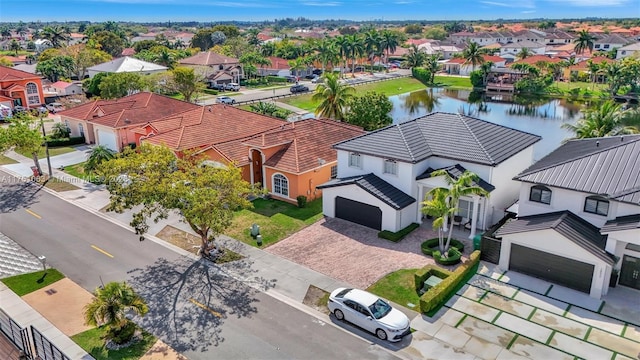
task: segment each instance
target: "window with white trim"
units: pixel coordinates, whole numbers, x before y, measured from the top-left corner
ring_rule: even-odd
[[[356,153],[350,153],[349,156],[349,166],[352,167],[358,168],[362,168],[362,159],[360,154]]]
[[[596,196],[586,197],[585,201],[584,212],[591,213],[604,216],[608,216],[609,205],[609,201],[601,197]]]
[[[287,197],[289,196],[288,185],[288,180],[285,176],[280,174],[277,174],[273,176],[273,192],[276,194],[281,195]]]
[[[396,161],[388,159],[387,159],[385,160],[384,161],[384,167],[383,172],[384,174],[388,174],[397,175],[398,170],[398,166]]]
[[[529,201],[536,202],[546,204],[550,204],[552,192],[549,188],[539,185],[531,187]]]
[[[38,92],[38,89],[35,83],[28,83],[26,86],[27,98],[29,106],[30,105],[36,105],[41,103],[40,98],[40,96]]]
[[[337,173],[338,169],[337,165],[335,165],[331,167],[331,179],[333,179],[337,178]]]

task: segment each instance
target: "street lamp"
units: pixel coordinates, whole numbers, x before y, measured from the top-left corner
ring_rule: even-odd
[[[39,256],[38,255],[38,260],[42,263],[43,267],[43,270],[46,271],[46,257],[43,255]]]
[[[40,122],[42,131],[45,144],[45,149],[47,161],[49,175],[49,179],[53,177],[48,146],[48,143],[46,139],[46,134],[43,119],[43,111],[39,111],[40,118]]]

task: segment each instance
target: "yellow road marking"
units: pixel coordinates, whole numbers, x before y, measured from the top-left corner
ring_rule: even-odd
[[[92,248],[101,253],[109,257],[114,258],[114,256],[107,252],[101,249],[94,245],[91,245]]]
[[[39,219],[43,218],[42,217],[34,212],[28,209],[25,209],[26,212],[35,217]]]
[[[213,315],[217,317],[222,317],[222,314],[221,314],[217,312],[205,305],[199,302],[192,298],[190,298],[189,301],[201,308],[208,311],[209,312]]]

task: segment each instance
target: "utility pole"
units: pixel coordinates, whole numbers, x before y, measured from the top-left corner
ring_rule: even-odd
[[[49,177],[50,180],[53,177],[51,164],[50,159],[49,151],[48,147],[48,143],[46,139],[46,134],[43,119],[43,114],[40,110],[40,122],[44,140],[45,144],[45,149],[47,161]]]

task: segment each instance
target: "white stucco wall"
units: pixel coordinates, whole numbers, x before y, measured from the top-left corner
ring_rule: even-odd
[[[599,298],[607,293],[608,289],[608,284],[611,272],[611,266],[607,264],[576,244],[566,238],[552,229],[505,235],[502,238],[502,243],[499,266],[504,269],[509,269],[509,262],[512,243],[557,255],[594,265],[594,273],[592,279],[592,283],[590,297]]]

